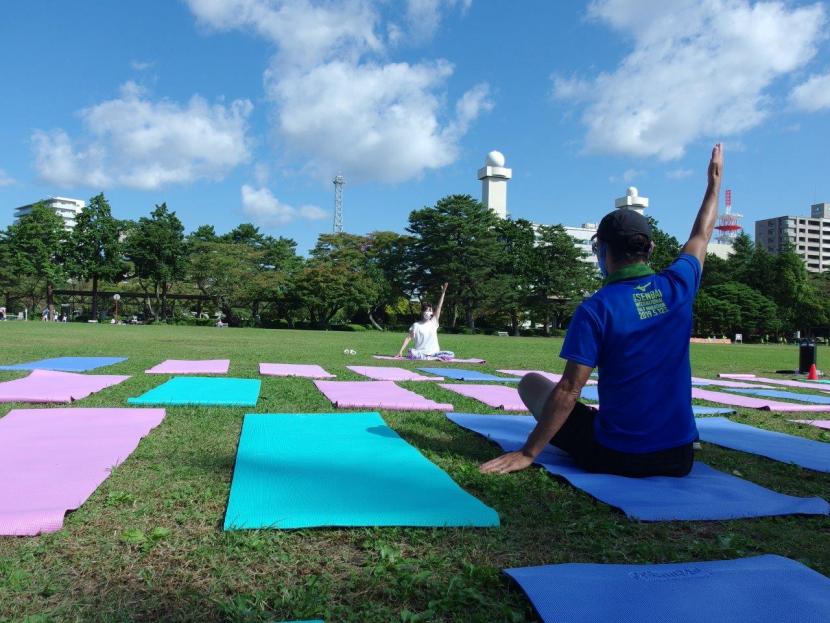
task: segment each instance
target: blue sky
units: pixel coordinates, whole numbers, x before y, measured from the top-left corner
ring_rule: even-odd
[[[347,179],[344,197],[346,230],[357,234],[379,229],[404,230],[408,213],[451,193],[481,194],[475,174],[490,149],[502,150],[514,174],[508,190],[511,215],[544,223],[597,221],[632,184],[651,200],[650,214],[679,239],[687,234],[704,189],[708,150],[716,139],[726,143],[726,182],[751,234],[755,218],[808,213],[811,202],[830,201],[830,42],[825,34],[830,11],[826,2],[750,2],[746,0],[602,0],[587,3],[540,0],[506,3],[487,0],[183,0],[31,2],[4,5],[0,22],[0,69],[5,89],[0,105],[0,226],[10,224],[14,207],[52,194],[85,199],[103,190],[120,218],[139,218],[163,200],[180,215],[188,231],[206,223],[223,232],[244,221],[253,221],[270,234],[294,237],[303,253],[332,226],[333,176],[341,171]]]

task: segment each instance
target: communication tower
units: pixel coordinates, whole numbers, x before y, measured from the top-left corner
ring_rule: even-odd
[[[345,179],[343,175],[338,175],[334,178],[333,183],[335,188],[334,207],[334,212],[333,233],[342,233],[343,229],[343,207],[342,198],[343,186],[345,183]]]
[[[715,228],[719,233],[716,239],[717,243],[732,245],[742,228],[740,222],[743,217],[743,214],[732,213],[732,192],[730,188],[725,191],[725,207],[724,212],[718,217],[718,223]]]

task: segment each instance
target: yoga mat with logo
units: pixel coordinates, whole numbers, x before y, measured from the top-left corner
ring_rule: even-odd
[[[387,425],[378,413],[351,413],[347,414],[247,414],[244,419],[224,525],[225,530],[265,528],[283,529],[331,526],[461,526],[494,527],[499,525],[498,514],[462,489],[442,470],[428,460]]]
[[[561,476],[574,486],[605,503],[621,509],[629,517],[645,521],[689,520],[717,520],[795,514],[826,515],[830,513],[830,505],[820,497],[804,498],[780,494],[697,462],[688,476],[680,478],[658,476],[641,478],[632,478],[606,474],[590,473],[578,467],[566,453],[548,445],[535,462],[554,475]],[[461,426],[486,437],[506,451],[517,451],[522,447],[536,422],[532,416],[486,415],[446,413],[446,417]]]
[[[151,405],[185,405],[200,406],[204,405],[219,406],[255,406],[260,392],[261,380],[254,379],[200,377],[175,377],[137,397],[128,398],[128,404]]]
[[[0,370],[33,370],[37,369],[68,372],[82,372],[116,364],[126,360],[126,357],[59,357],[57,358],[45,359],[17,364],[4,365],[0,366]]]
[[[778,555],[763,555],[735,560],[658,564],[596,564],[574,563],[507,569],[503,572],[515,580],[526,594],[544,623],[595,623],[599,622],[632,623],[645,621],[679,623],[819,623],[830,620],[830,579],[800,563]]]
[[[0,419],[0,535],[30,536],[60,530],[66,511],[77,509],[110,474],[112,469],[126,459],[135,449],[141,439],[163,420],[166,412],[162,409],[95,408],[52,408],[48,409],[15,409]]]
[[[817,471],[830,472],[830,444],[778,432],[765,430],[732,421],[722,417],[698,418],[696,422],[700,440],[736,450],[759,455],[779,461],[796,465]]]
[[[35,369],[27,377],[0,383],[0,403],[9,402],[48,403],[67,403],[84,398],[106,388],[121,383],[131,377],[120,375],[89,375],[47,370]]]

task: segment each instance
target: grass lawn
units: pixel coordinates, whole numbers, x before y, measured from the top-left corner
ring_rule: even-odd
[[[809,516],[710,522],[639,523],[536,468],[505,477],[480,475],[476,465],[499,454],[496,446],[448,422],[442,413],[381,413],[388,424],[474,495],[499,512],[503,525],[497,529],[332,529],[222,532],[222,526],[243,412],[333,412],[332,406],[308,380],[262,377],[262,393],[256,409],[168,407],[166,419],[78,510],[67,517],[62,531],[33,538],[0,538],[0,621],[263,621],[320,618],[330,622],[535,621],[527,599],[499,572],[503,567],[568,562],[646,563],[705,560],[774,553],[798,560],[830,576],[830,519]],[[231,358],[231,376],[258,378],[258,362],[319,363],[343,380],[361,378],[344,368],[350,364],[381,365],[371,354],[397,352],[403,335],[147,326],[125,326],[0,322],[0,364],[67,355],[129,356],[129,360],[97,372],[134,375],[128,381],[78,402],[77,406],[126,406],[126,400],[159,384],[167,377],[142,373],[165,358]],[[505,368],[561,370],[560,340],[445,335],[440,343],[463,357],[486,357],[482,372]],[[698,459],[785,494],[830,496],[830,476],[706,444]],[[694,373],[710,377],[719,372],[771,372],[797,364],[795,346],[691,345]],[[735,420],[830,442],[830,435],[818,429],[789,423],[783,414],[743,410]],[[430,384],[403,383],[429,398],[452,403],[459,412],[496,412],[481,404]],[[25,373],[0,372],[0,380],[16,379]],[[1,404],[0,417],[16,406]],[[357,350],[355,357],[342,354],[345,347]]]

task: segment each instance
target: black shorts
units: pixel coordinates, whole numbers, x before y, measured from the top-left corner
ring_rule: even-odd
[[[594,408],[578,402],[567,419],[550,443],[570,454],[578,465],[587,471],[637,477],[660,475],[680,477],[685,476],[690,472],[694,459],[694,452],[692,443],[669,449],[645,453],[632,453],[622,452],[605,447],[596,440],[594,430],[594,421],[598,410]]]

